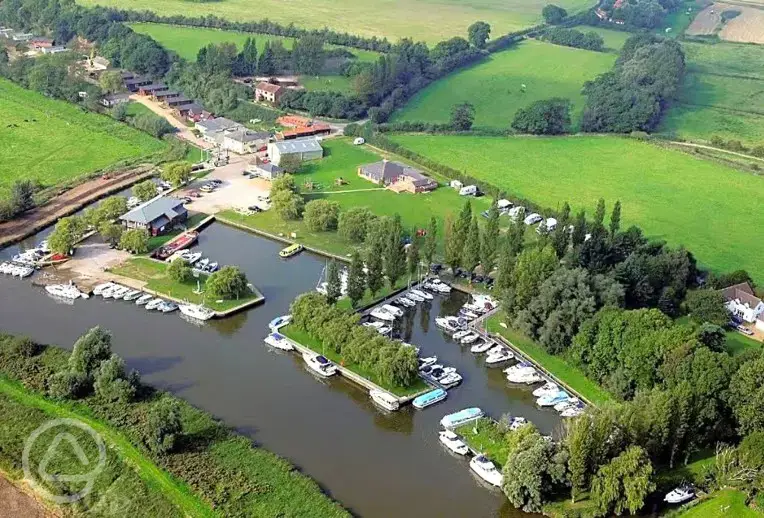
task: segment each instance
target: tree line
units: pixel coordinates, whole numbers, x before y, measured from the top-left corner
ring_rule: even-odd
[[[552,27],[542,31],[539,35],[539,39],[555,44],[595,51],[602,51],[604,46],[604,40],[599,34],[593,31],[582,32],[578,30],[559,27]]]

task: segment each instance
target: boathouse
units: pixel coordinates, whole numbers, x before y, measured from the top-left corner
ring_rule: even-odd
[[[147,229],[152,236],[158,235],[170,230],[178,224],[185,222],[188,216],[187,209],[183,206],[184,201],[171,197],[160,197],[139,206],[131,210],[119,218],[127,229]]]

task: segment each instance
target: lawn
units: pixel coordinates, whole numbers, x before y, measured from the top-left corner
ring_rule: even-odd
[[[762,349],[764,345],[760,342],[744,335],[736,331],[728,331],[726,334],[726,348],[729,353],[734,356],[751,349]]]
[[[85,111],[75,105],[45,97],[38,93],[24,89],[4,79],[0,79],[0,119],[2,123],[2,144],[0,148],[0,193],[6,193],[11,184],[20,178],[36,180],[47,186],[55,185],[80,176],[97,171],[122,160],[148,155],[165,149],[164,143],[126,125],[119,123],[108,117]]]
[[[487,320],[487,329],[491,332],[500,334],[522,352],[540,365],[546,370],[592,403],[597,404],[612,400],[612,396],[595,382],[587,378],[583,372],[560,357],[550,354],[541,346],[520,333],[510,328],[505,328],[499,324],[506,321],[506,317],[502,313],[498,313]]]
[[[313,350],[314,352],[322,354],[335,363],[342,366],[367,379],[386,390],[400,397],[410,396],[431,389],[420,377],[411,387],[404,387],[397,385],[391,385],[383,382],[376,378],[374,374],[367,371],[360,366],[350,363],[344,362],[343,358],[331,348],[327,349],[316,339],[291,325],[279,331],[283,334],[294,341]]]
[[[290,2],[266,0],[253,4],[247,0],[227,0],[216,2],[189,2],[185,0],[131,0],[129,8],[137,11],[148,10],[164,15],[204,16],[211,15],[234,21],[260,21],[266,18],[284,25],[292,23],[299,27],[318,29],[328,27],[336,31],[371,37],[385,37],[392,41],[407,37],[433,44],[456,35],[465,36],[469,25],[482,19],[492,25],[494,37],[534,25],[542,21],[541,10],[548,2],[543,0],[365,0],[354,2],[339,0],[327,0],[319,4],[306,0],[294,0]],[[591,7],[596,3],[590,0],[558,0],[557,4],[572,13]],[[125,8],[125,4],[117,0],[78,0],[81,5],[100,5],[117,8]]]
[[[616,54],[588,51],[532,40],[526,40],[514,47],[491,55],[479,63],[456,72],[430,85],[413,96],[403,109],[393,114],[393,121],[410,120],[436,122],[448,122],[453,105],[463,102],[471,102],[476,110],[474,126],[508,128],[517,110],[535,101],[555,97],[567,98],[573,102],[572,118],[576,121],[583,109],[584,101],[581,91],[584,83],[609,70],[615,61]],[[520,87],[526,85],[525,91]]]
[[[626,40],[635,34],[629,32],[585,25],[580,25],[572,28],[586,33],[589,32],[594,32],[598,34],[603,38],[606,50],[610,52],[614,52],[618,53],[623,46]]]
[[[603,197],[610,208],[617,199],[623,204],[622,225],[638,224],[650,237],[687,247],[702,265],[718,271],[746,269],[759,281],[764,281],[764,242],[755,231],[748,231],[740,226],[739,220],[764,221],[764,179],[681,152],[663,148],[638,140],[618,137],[514,138],[409,135],[397,135],[393,139],[414,151],[494,184],[518,196],[533,200],[542,206],[557,208],[568,200],[575,211],[584,207],[592,215],[598,198]]]
[[[197,289],[197,279],[182,283],[171,280],[166,274],[167,264],[152,259],[141,257],[135,257],[109,270],[112,273],[141,281],[146,282],[145,288],[159,294],[197,304],[203,304],[214,311],[223,312],[247,303],[262,296],[256,288],[247,295],[237,300],[210,300],[205,297],[203,291],[208,276],[200,275],[198,280],[202,289],[202,294],[194,293]]]
[[[498,429],[498,423],[492,419],[488,418],[481,418],[476,422],[466,424],[456,428],[455,432],[460,435],[469,446],[485,455],[496,464],[500,469],[506,462],[509,453],[506,435],[501,433]]]
[[[728,517],[741,518],[761,518],[764,514],[747,507],[745,503],[746,497],[743,492],[733,489],[724,489],[711,494],[709,498],[694,506],[677,516],[683,518],[724,518]]]
[[[329,191],[367,189],[378,189],[379,186],[358,176],[357,171],[359,166],[380,161],[382,158],[365,146],[353,146],[350,139],[345,138],[341,139],[325,139],[321,144],[324,149],[323,159],[304,162],[295,177],[296,182],[303,193],[318,191]],[[315,183],[312,190],[305,189],[305,182],[311,182]],[[339,185],[334,184],[338,178],[342,178],[346,183]]]

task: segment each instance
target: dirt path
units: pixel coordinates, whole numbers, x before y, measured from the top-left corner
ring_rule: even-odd
[[[185,140],[203,149],[211,148],[212,145],[193,134],[190,127],[185,124],[174,117],[172,110],[163,107],[156,102],[146,97],[139,94],[131,94],[130,100],[143,105],[156,114],[164,118],[174,127],[178,130],[177,136],[183,140]]]
[[[59,515],[49,510],[29,494],[10,482],[0,473],[0,518],[49,518],[59,516]]]
[[[729,154],[737,156],[742,158],[764,162],[764,158],[760,158],[755,156],[728,150],[711,146],[700,144],[687,142],[671,141],[667,141],[672,144],[680,146],[705,149]]]
[[[52,199],[47,204],[33,210],[14,220],[0,223],[0,248],[25,238],[53,224],[60,218],[71,214],[94,201],[111,193],[119,191],[153,174],[153,165],[147,164],[117,173],[110,173],[109,179],[96,178],[75,187]]]

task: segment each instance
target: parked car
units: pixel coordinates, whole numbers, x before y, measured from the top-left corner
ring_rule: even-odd
[[[735,326],[737,330],[738,331],[748,336],[752,336],[754,333],[752,330],[745,326],[740,324],[739,324]]]

